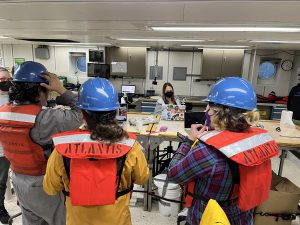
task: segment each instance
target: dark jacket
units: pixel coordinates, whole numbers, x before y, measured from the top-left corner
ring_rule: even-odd
[[[291,90],[289,94],[287,108],[288,110],[293,111],[293,119],[298,120],[300,120],[300,83],[297,84],[299,85],[294,86]]]

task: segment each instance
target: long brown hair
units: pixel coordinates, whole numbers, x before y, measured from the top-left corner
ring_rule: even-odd
[[[168,86],[172,88],[173,92],[173,96],[171,98],[172,103],[175,104],[176,104],[176,102],[174,96],[174,89],[172,84],[168,82],[164,84],[162,90],[162,98],[165,104],[169,104],[169,103],[166,98],[165,93],[165,91]]]
[[[210,103],[210,107],[215,111],[215,113],[212,118],[212,124],[216,130],[228,130],[234,132],[243,132],[249,129],[251,125],[255,124],[259,119],[259,114],[257,110],[254,110],[250,111],[231,107],[220,105],[211,105]]]
[[[83,116],[85,121],[86,121],[88,128],[91,132],[91,139],[99,141],[104,140],[115,142],[121,141],[122,139],[127,138],[129,137],[127,132],[120,126],[115,118],[116,114],[116,111],[94,112],[82,110]]]

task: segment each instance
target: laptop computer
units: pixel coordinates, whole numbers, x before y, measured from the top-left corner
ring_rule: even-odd
[[[163,105],[162,108],[161,119],[164,120],[173,120],[180,121],[184,120],[184,116],[185,110],[186,109],[185,105]]]
[[[194,124],[204,124],[206,119],[205,116],[205,111],[201,111],[197,112],[185,112],[184,117],[184,127],[187,128],[191,128],[191,125]]]

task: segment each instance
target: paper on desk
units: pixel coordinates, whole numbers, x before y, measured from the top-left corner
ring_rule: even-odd
[[[176,132],[180,130],[178,128],[178,124],[174,124],[170,123],[168,124],[162,124],[157,126],[156,131],[156,132],[160,132],[160,128],[163,127],[167,127],[167,130],[164,132],[173,133],[171,132],[178,133]]]
[[[295,128],[281,128],[280,136],[294,138],[300,138],[300,130],[299,130]]]
[[[300,139],[300,132],[296,127],[293,122],[292,119],[293,111],[283,110],[281,116],[280,125],[281,133],[280,131],[280,136],[289,137],[297,138],[299,137]]]
[[[281,129],[288,128],[295,128],[295,126],[292,120],[293,112],[291,111],[286,110],[282,110],[280,122],[280,127]]]

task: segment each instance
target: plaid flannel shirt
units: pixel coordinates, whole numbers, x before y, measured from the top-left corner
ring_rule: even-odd
[[[195,181],[195,194],[201,196],[205,199],[214,199],[218,201],[224,201],[230,199],[231,190],[233,189],[232,176],[228,163],[228,159],[219,151],[213,147],[200,142],[191,150],[191,144],[184,142],[178,149],[170,163],[168,171],[168,177],[170,181],[182,184],[186,184],[192,181]],[[238,208],[236,203],[225,204],[222,207],[227,215],[231,225],[253,225],[253,209],[242,213]],[[187,222],[192,225],[199,225],[199,223],[207,203],[208,202],[196,197],[193,201],[193,203],[188,212]]]

